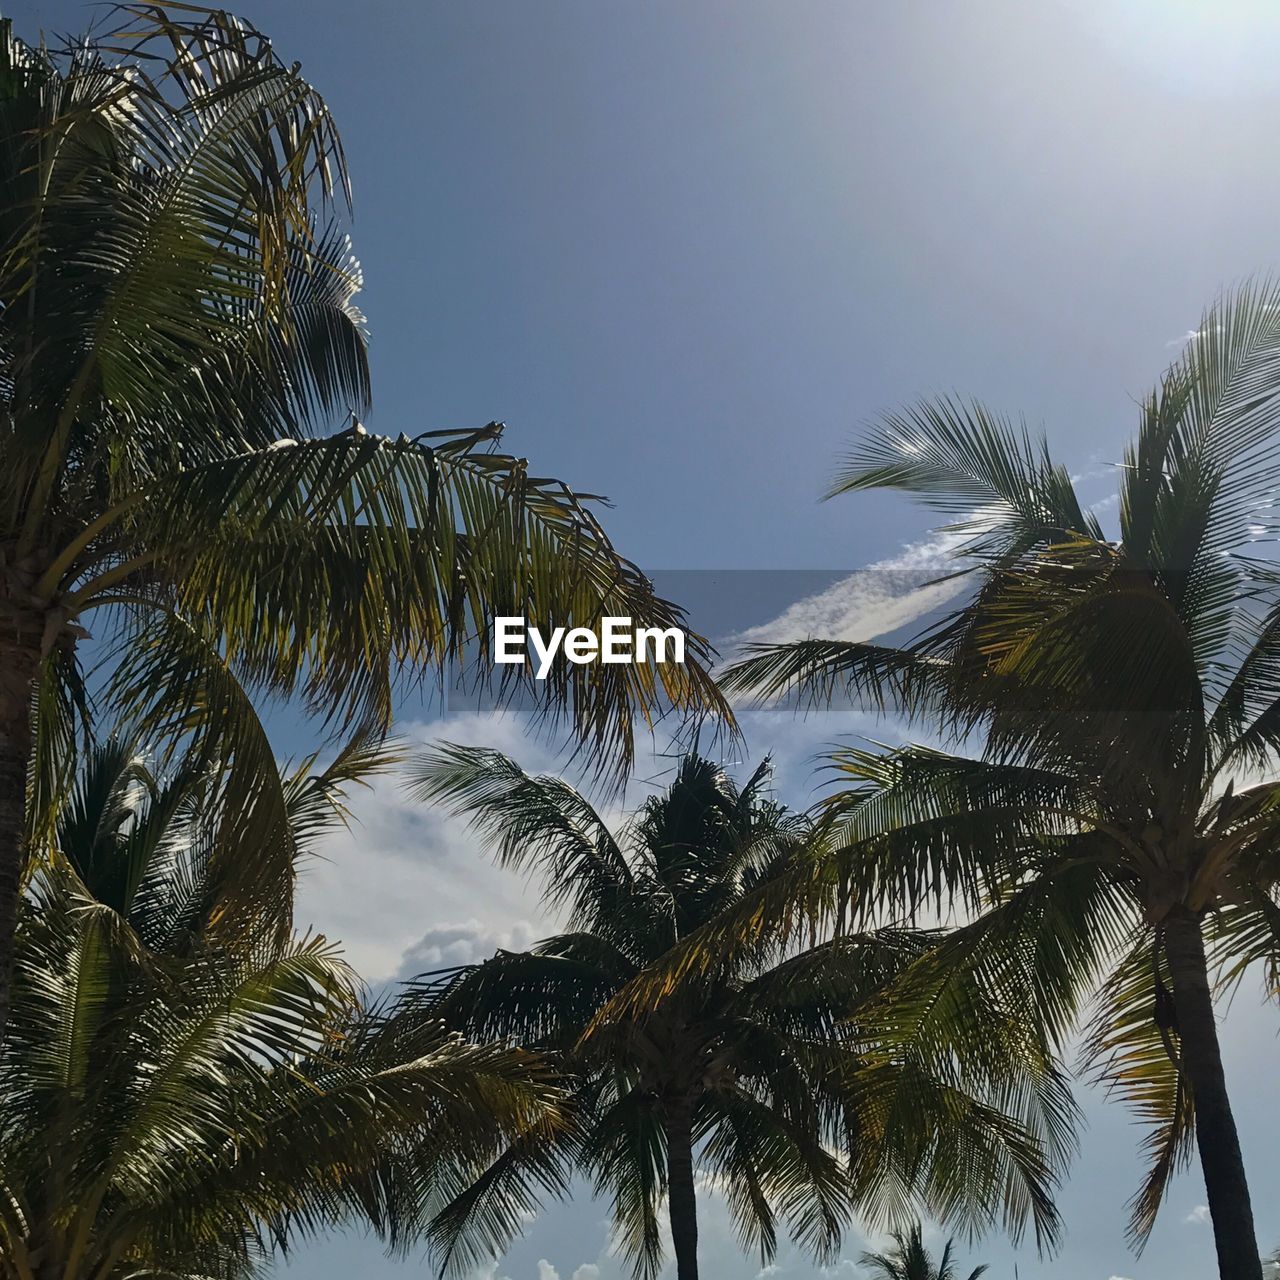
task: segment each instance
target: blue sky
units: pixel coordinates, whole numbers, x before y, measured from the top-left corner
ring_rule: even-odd
[[[607,525],[627,554],[652,570],[838,570],[916,565],[936,554],[923,514],[887,496],[816,502],[844,442],[874,414],[928,391],[959,389],[1045,425],[1055,450],[1102,500],[1141,396],[1221,284],[1280,265],[1280,168],[1273,162],[1280,105],[1280,11],[1260,0],[895,0],[645,0],[514,0],[448,4],[415,0],[242,0],[242,8],[330,98],[351,156],[375,378],[374,429],[389,433],[507,421],[511,445],[548,473],[615,500]],[[388,785],[360,799],[363,826],[334,844],[305,887],[304,912],[348,944],[371,978],[522,941],[542,927],[522,888],[493,873],[450,825],[410,808]],[[1193,1280],[1212,1274],[1212,1252],[1195,1173],[1178,1183],[1146,1255],[1135,1261],[1123,1244],[1124,1203],[1137,1181],[1136,1133],[1119,1110],[1089,1098],[1090,1129],[1063,1204],[1069,1237],[1057,1260],[1016,1255],[1020,1277]],[[1224,1031],[1264,1245],[1280,1244],[1280,1122],[1271,1097],[1277,1018],[1242,992]],[[514,1280],[615,1280],[599,1207],[584,1202],[547,1212],[493,1274]],[[712,631],[762,624],[827,578],[761,578],[748,590],[683,577],[696,619]],[[813,752],[838,733],[873,728],[847,715],[807,723],[763,714],[748,721],[752,755],[778,750],[780,794],[807,803]],[[422,1262],[386,1263],[372,1244],[349,1237],[309,1250],[288,1272],[314,1280],[426,1275]],[[497,741],[536,765],[542,751],[509,722],[428,723],[424,707],[407,705],[411,733]],[[861,579],[840,606],[852,617],[898,625],[914,608],[891,573]],[[76,0],[4,4],[22,34],[83,28],[94,11]],[[707,1280],[754,1276],[711,1206]],[[971,1252],[1012,1276],[1014,1254],[991,1240]],[[787,1255],[773,1276],[809,1280],[817,1271]]]

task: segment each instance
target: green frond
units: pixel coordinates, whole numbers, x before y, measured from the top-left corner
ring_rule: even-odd
[[[337,825],[347,825],[351,815],[346,803],[348,790],[354,786],[369,786],[373,778],[388,774],[404,761],[404,750],[394,741],[389,741],[363,729],[351,737],[322,769],[316,770],[320,755],[313,753],[292,770],[284,780],[285,802],[295,846],[304,852],[319,835]]]
[[[855,1194],[864,1220],[881,1226],[895,1205],[920,1204],[939,1221],[978,1235],[999,1225],[1016,1240],[1030,1221],[1040,1249],[1052,1247],[1059,1237],[1060,1224],[1053,1200],[1056,1178],[1052,1157],[1018,1120],[985,1103],[921,1063],[884,1061],[864,1070],[862,1115],[871,1120],[854,1174]]]
[[[520,1047],[468,1044],[436,1020],[387,1017],[362,1010],[357,982],[331,946],[318,937],[277,944],[268,936],[251,957],[209,946],[161,955],[146,947],[120,912],[93,901],[63,862],[38,874],[21,922],[13,1007],[0,1060],[0,1165],[5,1171],[0,1227],[8,1259],[37,1248],[73,1277],[93,1277],[112,1259],[183,1280],[212,1275],[245,1278],[269,1251],[363,1213],[395,1245],[417,1237],[469,1177],[513,1144],[539,1148],[566,1131],[562,1094],[545,1062]]]
[[[1014,879],[1024,857],[1028,837],[1044,831],[1065,833],[1073,828],[1075,812],[1085,819],[1090,800],[1070,778],[1048,769],[970,758],[914,745],[882,752],[848,748],[830,754],[828,772],[839,788],[822,806],[826,837],[837,853],[847,894],[864,910],[885,910],[911,917],[926,907],[975,909]]]
[[[33,701],[33,755],[30,771],[30,793],[27,816],[28,838],[36,848],[50,840],[62,796],[71,784],[78,756],[89,735],[93,720],[92,698],[87,688],[85,676],[74,650],[60,644],[42,662],[40,684]]]
[[[721,675],[721,686],[728,695],[751,695],[762,705],[790,695],[801,707],[819,709],[832,705],[838,697],[882,713],[891,711],[911,719],[924,713],[940,693],[942,670],[929,656],[870,644],[812,638],[780,645],[748,645],[744,649],[745,656],[727,666]]]
[[[652,1099],[635,1089],[601,1111],[584,1140],[583,1162],[593,1176],[596,1193],[610,1197],[615,1238],[624,1257],[631,1262],[636,1280],[656,1280],[664,1259],[665,1247],[659,1212],[666,1183],[666,1146],[660,1117]]]
[[[832,847],[828,830],[772,801],[761,769],[739,788],[715,761],[686,757],[666,791],[645,801],[617,836],[558,778],[531,778],[498,753],[446,746],[429,756],[418,780],[422,795],[468,815],[501,860],[554,877],[573,929],[531,949],[429,977],[403,997],[408,1017],[438,1018],[459,1031],[552,1051],[575,1090],[581,1135],[572,1159],[612,1201],[616,1238],[641,1277],[653,1277],[664,1258],[660,1214],[669,1176],[667,1143],[692,1139],[696,1160],[727,1198],[741,1242],[767,1263],[783,1230],[817,1259],[833,1259],[854,1210],[899,1216],[923,1207],[976,1230],[1001,1223],[1015,1232],[1032,1222],[1043,1246],[1055,1239],[1054,1180],[1070,1153],[1077,1113],[1050,1049],[1025,1022],[1019,972],[999,969],[994,942],[984,953],[975,941],[934,962],[949,934],[896,929],[849,931],[849,851]],[[1047,947],[1030,962],[1045,966],[1046,1004],[1073,986],[1049,961]],[[1024,793],[1059,781],[1008,768],[1003,786]],[[474,1261],[493,1248],[506,1218],[494,1217]],[[519,1176],[513,1200],[526,1205],[532,1187]],[[678,928],[638,930],[636,922],[668,920]]]
[[[954,1239],[948,1239],[937,1262],[933,1261],[924,1243],[922,1224],[917,1220],[906,1231],[896,1230],[891,1233],[893,1248],[888,1252],[863,1252],[859,1262],[883,1280],[958,1280],[954,1266]],[[978,1280],[989,1268],[984,1264],[973,1269],[966,1280]]]
[[[892,1043],[908,1043],[938,1058],[954,1053],[961,1042],[985,1069],[998,1075],[1002,1064],[1030,1051],[1033,1060],[1064,1048],[1111,957],[1126,946],[1139,924],[1138,904],[1117,893],[1107,861],[1089,856],[1096,841],[1080,836],[1045,858],[1041,872],[1011,886],[979,914],[942,935],[885,988],[884,998],[871,1015],[878,1036]]]
[[[564,1198],[569,1194],[572,1162],[580,1134],[574,1123],[567,1123],[560,1131],[549,1134],[545,1129],[531,1129],[508,1146],[484,1169],[463,1167],[443,1191],[448,1203],[430,1220],[426,1233],[444,1275],[462,1275],[498,1256],[549,1197]]]
[[[847,1173],[840,1158],[823,1144],[819,1131],[807,1123],[794,1123],[776,1099],[759,1100],[743,1089],[715,1091],[707,1101],[714,1126],[702,1155],[711,1172],[722,1180],[741,1243],[767,1264],[776,1253],[776,1218],[787,1223],[788,1234],[821,1263],[833,1263],[852,1214]]]
[[[1238,766],[1245,769],[1265,767],[1280,754],[1280,605],[1276,605],[1246,633],[1248,638],[1210,715],[1207,732],[1214,751],[1214,771],[1223,772]]]
[[[1169,532],[1185,527],[1187,495],[1209,482],[1217,491],[1208,518],[1196,513],[1190,520],[1200,528],[1196,537],[1179,534],[1185,546],[1201,553],[1236,549],[1250,541],[1249,527],[1280,477],[1277,431],[1280,426],[1280,282],[1260,278],[1224,292],[1204,314],[1167,379],[1160,420],[1146,429],[1126,480],[1125,503],[1132,508],[1145,502],[1153,511],[1150,528],[1163,523]],[[1170,561],[1171,569],[1191,570],[1193,558],[1185,552]],[[1149,525],[1137,522],[1133,536]]]
[[[1265,992],[1269,999],[1280,1002],[1280,902],[1276,899],[1280,890],[1280,878],[1269,868],[1263,883],[1234,887],[1234,901],[1225,904],[1206,922],[1210,959],[1225,988],[1233,989],[1247,976],[1254,976],[1260,970],[1264,976]]]
[[[512,759],[498,751],[443,743],[419,755],[410,765],[408,779],[409,794],[421,802],[439,805],[468,821],[469,827],[482,837],[501,865],[528,872],[540,872],[545,904],[552,909],[568,906],[574,917],[592,927],[604,924],[620,898],[635,890],[635,877],[607,823],[584,796],[562,779],[551,775],[529,776]]]
[[[297,847],[290,823],[288,798],[270,741],[248,690],[217,648],[215,638],[172,614],[162,615],[132,641],[111,677],[110,698],[121,710],[139,740],[166,744],[166,754],[183,751],[183,770],[203,778],[218,801],[211,807],[218,824],[204,833],[212,843],[201,874],[203,921],[233,938],[238,931],[256,928],[262,920],[272,920],[279,936],[287,934],[292,922],[292,888]],[[258,851],[253,859],[240,856],[246,845]]]
[[[1067,470],[1050,459],[1046,442],[980,405],[952,399],[926,401],[885,418],[879,429],[852,451],[827,496],[875,488],[891,488],[906,492],[939,510],[960,517],[950,528],[969,552],[1004,559],[1019,551],[1075,533],[1102,538],[1096,519],[1080,505]]]
[[[546,940],[533,952],[516,953],[502,952],[477,964],[420,978],[402,997],[404,1014],[441,1019],[449,1026],[477,1039],[502,1041],[563,1050],[573,1047],[583,1026],[633,970],[632,964],[616,952],[604,958],[605,964],[583,958],[571,938]]]
[[[524,616],[546,625],[598,627],[607,616],[632,617],[637,625],[684,626],[681,610],[656,596],[648,579],[616,554],[582,498],[557,482],[530,477],[524,460],[487,451],[498,437],[492,429],[394,441],[353,431],[317,440],[285,441],[172,472],[137,490],[102,537],[124,548],[72,589],[80,608],[102,599],[142,613],[172,598],[178,614],[215,637],[228,663],[256,690],[301,695],[313,710],[345,726],[388,723],[396,667],[412,682],[453,665],[461,679],[496,685],[500,696],[520,691],[554,721],[563,718],[604,770],[629,764],[636,730],[671,712],[733,720],[708,673],[713,653],[702,637],[689,633],[685,663],[560,664],[540,682],[523,667],[508,667],[501,680],[494,675],[487,644],[495,616]]]
[[[1092,1028],[1081,1050],[1081,1062],[1092,1078],[1125,1103],[1146,1131],[1142,1146],[1148,1169],[1142,1184],[1130,1202],[1129,1237],[1138,1248],[1145,1245],[1174,1175],[1188,1166],[1194,1150],[1194,1103],[1191,1086],[1179,1065],[1178,1039],[1172,1016],[1172,988],[1167,963],[1155,939],[1147,937],[1123,956],[1099,991],[1090,1021]]]

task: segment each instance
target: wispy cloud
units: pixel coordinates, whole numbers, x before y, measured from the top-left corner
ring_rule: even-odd
[[[1218,322],[1211,326],[1204,326],[1200,328],[1188,330],[1180,337],[1169,340],[1165,345],[1169,348],[1178,347],[1183,347],[1189,344],[1200,340],[1209,334],[1220,336],[1224,331],[1222,323]],[[1266,310],[1273,310],[1269,306]]]
[[[797,601],[773,619],[732,636],[733,644],[775,644],[813,637],[865,642],[906,626],[959,594],[965,587],[962,579],[937,580],[958,567],[952,557],[964,541],[964,534],[942,533],[905,547],[894,556],[878,561],[845,577],[823,591]]]
[[[1208,1205],[1196,1205],[1186,1216],[1184,1221],[1193,1224],[1203,1224],[1209,1221],[1210,1215]]]

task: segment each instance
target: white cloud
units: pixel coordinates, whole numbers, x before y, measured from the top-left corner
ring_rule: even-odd
[[[300,927],[310,926],[341,943],[347,959],[370,984],[483,959],[498,949],[521,949],[557,930],[558,921],[542,909],[536,880],[498,867],[466,823],[412,798],[404,788],[404,772],[395,772],[351,792],[347,800],[353,819],[350,829],[337,828],[319,841],[316,858],[302,866],[296,914]],[[444,740],[502,750],[530,772],[573,774],[557,749],[515,712],[457,715],[429,723],[407,723],[397,728],[410,753]],[[675,760],[658,754],[658,746],[638,741],[636,779],[648,779],[652,785],[633,783],[625,799],[627,810],[671,778]],[[603,817],[616,828],[624,812],[620,804],[597,803]]]
[[[311,927],[342,944],[347,959],[371,985],[479,960],[499,949],[519,950],[557,930],[560,923],[541,909],[536,883],[496,866],[466,824],[409,797],[399,773],[354,790],[348,799],[354,822],[325,836],[300,876],[296,917],[300,927]],[[892,726],[854,709],[842,709],[812,722],[775,709],[750,710],[740,718],[749,745],[724,764],[741,777],[766,753],[772,753],[778,797],[798,808],[810,803],[827,776],[814,774],[815,755],[833,739],[850,734],[894,741],[902,735]],[[407,724],[399,731],[412,750],[443,739],[504,750],[530,771],[564,772],[564,760],[515,714],[466,715],[427,724]],[[600,806],[605,817],[617,829],[623,812],[669,782],[677,762],[651,744],[640,744],[640,761],[623,802]]]
[[[1208,1205],[1196,1205],[1186,1216],[1184,1221],[1188,1223],[1198,1224],[1202,1224],[1209,1221],[1210,1215]]]
[[[411,951],[425,969],[475,959],[501,945],[521,945],[553,929],[520,877],[495,867],[463,824],[405,794],[402,775],[388,775],[349,796],[354,822],[349,830],[336,829],[319,844],[320,857],[304,865],[299,886],[297,919],[340,941],[350,962],[368,982],[385,981],[403,970]],[[412,749],[443,738],[508,751],[528,768],[542,770],[555,766],[551,754],[514,715],[466,715],[428,724],[409,724],[400,729]]]
[[[572,1274],[571,1280],[600,1280],[601,1274],[600,1268],[595,1263],[586,1263],[577,1267]],[[545,1259],[540,1259],[537,1264],[537,1275],[536,1280],[560,1280],[560,1273],[554,1265]]]
[[[958,595],[965,587],[964,579],[935,580],[959,567],[952,558],[965,539],[958,533],[941,533],[905,547],[899,553],[854,572],[823,591],[792,604],[777,617],[731,637],[734,644],[774,644],[813,637],[864,642],[906,626]]]
[[[1117,1275],[1113,1275],[1109,1277],[1109,1280],[1131,1280],[1131,1278]]]
[[[318,857],[304,866],[299,884],[297,919],[342,943],[347,958],[369,983],[477,960],[499,948],[518,949],[557,928],[540,908],[537,895],[520,877],[495,867],[464,824],[412,799],[404,792],[402,775],[391,775],[351,794],[352,828],[333,832],[319,843]],[[864,640],[902,626],[944,603],[964,588],[962,582],[931,583],[961,539],[952,533],[916,543],[788,609],[777,618],[740,635],[739,640],[778,641],[812,635]],[[737,770],[752,767],[765,751],[773,752],[780,794],[791,803],[803,806],[814,783],[814,753],[837,732],[898,736],[892,728],[850,709],[809,725],[765,709],[742,718],[752,742],[742,761],[724,762]],[[562,772],[564,759],[516,713],[460,714],[432,722],[401,725],[400,732],[413,749],[442,739],[498,748],[532,771]],[[627,808],[670,779],[675,760],[661,752],[665,744],[640,744],[639,763],[625,801]],[[611,820],[621,812],[605,810]]]
[[[505,1272],[499,1274],[500,1261],[495,1260],[486,1267],[470,1273],[465,1280],[512,1280]]]
[[[1172,339],[1165,343],[1166,347],[1183,347],[1199,341],[1208,335],[1219,336],[1224,332],[1223,326],[1220,321],[1214,325],[1186,331],[1181,337]]]
[[[347,797],[353,818],[350,829],[337,828],[318,842],[317,857],[302,866],[296,914],[300,927],[310,926],[341,943],[347,958],[366,981],[374,983],[483,959],[498,949],[523,949],[558,928],[558,921],[541,909],[536,881],[497,867],[466,824],[407,795],[403,773],[392,773]],[[836,734],[876,732],[894,738],[893,729],[860,712],[845,708],[812,723],[771,709],[751,709],[740,720],[750,744],[723,764],[740,776],[753,769],[764,754],[772,753],[779,797],[800,808],[812,798],[814,754]],[[411,752],[443,740],[501,749],[529,771],[573,775],[560,753],[515,712],[458,715],[429,723],[406,723],[397,730]],[[596,805],[613,828],[646,797],[671,782],[677,762],[664,743],[637,741],[637,765],[624,798]]]
[[[467,1280],[513,1280],[504,1270],[499,1275],[499,1269],[503,1264],[495,1262],[481,1270],[469,1274]],[[573,1270],[570,1280],[601,1280],[601,1270],[593,1263],[585,1263]],[[560,1273],[554,1264],[546,1259],[539,1259],[536,1264],[537,1270],[535,1280],[560,1280]]]
[[[514,921],[509,927],[498,929],[473,918],[461,923],[447,923],[431,927],[405,951],[399,967],[398,977],[409,978],[430,971],[475,963],[491,956],[499,949],[515,951],[528,949],[542,933],[530,923],[523,920]]]

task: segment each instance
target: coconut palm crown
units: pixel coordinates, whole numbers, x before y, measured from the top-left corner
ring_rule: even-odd
[[[641,1277],[656,1276],[666,1252],[663,1205],[680,1280],[698,1275],[698,1177],[725,1196],[744,1248],[771,1260],[784,1231],[819,1259],[831,1261],[853,1211],[884,1219],[922,1201],[942,1216],[979,1229],[1003,1218],[1015,1230],[1030,1219],[1045,1240],[1057,1229],[1051,1191],[1073,1119],[1063,1080],[1016,1019],[993,1007],[970,1037],[884,1051],[867,1037],[860,1018],[893,977],[934,944],[933,934],[888,929],[815,938],[804,952],[738,946],[706,955],[703,967],[671,974],[651,1006],[638,1013],[631,998],[657,963],[812,853],[809,822],[769,798],[766,763],[739,788],[716,762],[694,755],[682,759],[669,786],[635,811],[618,836],[583,796],[557,776],[530,776],[500,752],[442,745],[414,764],[417,795],[466,816],[502,864],[539,873],[547,908],[564,912],[566,930],[530,948],[421,979],[416,997],[425,1016],[442,1019],[467,1035],[557,1055],[577,1122],[551,1143],[536,1137],[487,1169],[428,1229],[449,1262],[459,1266],[487,1262],[546,1191],[564,1193],[575,1170],[611,1199],[616,1236]]]
[[[359,981],[324,937],[281,935],[281,900],[291,893],[293,860],[334,817],[343,786],[380,764],[378,755],[353,749],[320,773],[293,772],[283,782],[295,835],[283,851],[241,848],[241,861],[263,857],[287,883],[246,920],[243,888],[227,856],[221,780],[189,759],[161,780],[127,740],[119,737],[90,752],[58,818],[58,836],[24,898],[18,927],[13,1004],[0,1057],[0,1276],[7,1280],[247,1279],[293,1242],[357,1216],[383,1230],[399,1202],[448,1201],[458,1192],[454,1174],[540,1127],[555,1130],[558,1094],[547,1073],[526,1052],[465,1044],[437,1021],[396,1022],[393,1010],[367,1009]]]
[[[898,489],[951,516],[971,589],[949,616],[903,648],[813,639],[754,651],[734,666],[728,684],[770,697],[787,691],[821,705],[843,695],[948,734],[956,749],[844,750],[832,760],[840,790],[828,809],[832,840],[844,850],[828,867],[828,890],[899,918],[948,903],[968,921],[918,975],[922,1002],[966,965],[1017,1001],[1061,1044],[1086,1022],[1086,1063],[1147,1125],[1148,1176],[1133,1203],[1133,1239],[1145,1240],[1172,1175],[1198,1146],[1223,1280],[1261,1277],[1248,1184],[1225,1078],[1214,1010],[1215,986],[1258,972],[1276,996],[1280,941],[1280,570],[1266,553],[1280,480],[1280,287],[1258,282],[1228,293],[1206,314],[1182,355],[1142,405],[1139,428],[1119,468],[1119,529],[1109,537],[1043,441],[977,404],[933,400],[891,417],[853,453],[833,492]]]
[[[237,780],[240,811],[267,843],[287,834],[283,802],[250,696],[290,695],[335,727],[387,724],[397,670],[417,676],[484,648],[493,615],[522,615],[545,629],[618,615],[668,628],[683,619],[610,544],[584,497],[500,450],[501,425],[424,433],[417,423],[389,438],[369,433],[358,420],[371,399],[364,327],[354,300],[362,279],[341,219],[349,188],[341,142],[324,100],[257,30],[223,12],[179,3],[125,5],[98,35],[55,49],[23,43],[0,19],[0,1025],[5,1015],[9,954],[28,827],[47,826],[90,702],[79,656],[89,629],[110,651],[111,695],[123,714],[147,721],[159,741],[192,733]],[[669,707],[725,709],[706,674],[707,647],[692,636],[685,665],[561,665],[534,690],[544,711],[563,716],[605,769],[626,770],[635,726]]]
[[[924,1243],[922,1226],[917,1221],[906,1232],[896,1231],[892,1233],[892,1249],[882,1252],[866,1251],[861,1256],[859,1261],[881,1280],[960,1280],[953,1254],[954,1240],[948,1239],[937,1262],[933,1261]],[[984,1263],[971,1270],[965,1280],[978,1280],[989,1269]]]

